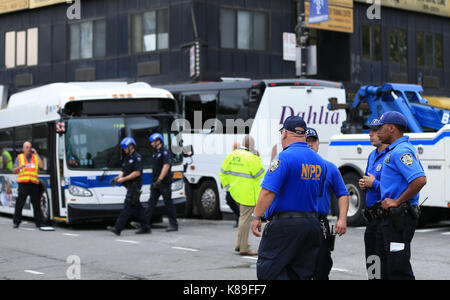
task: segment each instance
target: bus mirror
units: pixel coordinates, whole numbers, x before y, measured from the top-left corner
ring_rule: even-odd
[[[250,103],[257,103],[259,101],[260,95],[260,90],[258,89],[251,89],[250,93],[249,102]]]
[[[56,132],[59,134],[65,134],[66,132],[66,122],[64,121],[60,121],[56,123]]]

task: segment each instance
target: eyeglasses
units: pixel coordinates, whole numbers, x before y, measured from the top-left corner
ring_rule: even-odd
[[[281,135],[283,132],[283,130],[287,130],[288,131],[293,132],[299,135],[303,135],[306,134],[306,131],[296,130],[288,130],[284,128],[281,128],[279,131]]]

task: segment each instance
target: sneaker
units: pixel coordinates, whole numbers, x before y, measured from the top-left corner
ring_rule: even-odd
[[[108,230],[118,236],[120,236],[121,232],[117,230],[114,226],[108,226],[107,229]]]
[[[151,233],[151,229],[144,229],[143,228],[139,229],[139,230],[134,233],[136,234],[149,234]]]

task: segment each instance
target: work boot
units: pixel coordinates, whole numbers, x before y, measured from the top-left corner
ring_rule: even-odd
[[[136,234],[151,234],[151,229],[147,229],[141,228],[139,230],[134,233]]]
[[[169,232],[178,231],[178,228],[174,227],[168,227],[170,228],[166,229],[166,232]]]
[[[13,223],[13,228],[15,229],[19,228],[20,223]]]
[[[122,235],[120,234],[122,233],[113,226],[108,226],[107,229],[108,230],[118,236]]]

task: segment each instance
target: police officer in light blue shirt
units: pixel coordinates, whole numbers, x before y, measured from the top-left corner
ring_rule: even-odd
[[[252,218],[252,231],[254,235],[260,236],[261,228],[261,218],[265,212],[266,217],[270,222],[265,226],[258,252],[257,271],[257,278],[261,280],[286,279],[312,279],[320,246],[322,233],[318,219],[318,199],[323,193],[327,170],[325,162],[320,156],[310,149],[306,143],[306,124],[300,116],[291,116],[286,119],[281,130],[281,141],[283,150],[272,162],[262,184],[262,188]]]
[[[327,174],[325,182],[324,194],[318,200],[318,211],[322,232],[322,238],[321,245],[317,259],[317,263],[314,275],[314,280],[328,280],[333,265],[333,261],[331,257],[331,252],[334,248],[335,233],[341,235],[345,234],[346,230],[348,206],[349,206],[349,194],[341,175],[336,165],[330,162],[325,160],[327,168]],[[330,211],[330,205],[331,191],[335,194],[338,199],[339,207],[339,217],[336,224],[335,231],[331,233],[328,218]],[[317,153],[319,149],[319,137],[316,130],[313,128],[307,128],[306,140],[310,148]]]
[[[407,121],[401,113],[394,111],[384,113],[378,122],[373,125],[379,126],[377,134],[381,142],[388,145],[388,152],[385,157],[382,169],[380,184],[382,207],[386,212],[386,216],[382,221],[383,252],[381,256],[381,273],[382,279],[415,279],[410,262],[411,251],[410,246],[418,221],[419,214],[418,201],[420,191],[426,183],[426,177],[415,148],[409,141],[409,137],[403,135],[407,128]]]
[[[377,243],[377,235],[381,236],[381,226],[380,226],[382,214],[381,202],[380,179],[385,156],[388,151],[387,145],[382,143],[378,137],[377,132],[378,126],[372,125],[378,122],[378,119],[374,119],[370,125],[365,125],[363,129],[369,129],[369,136],[371,144],[376,148],[369,155],[365,175],[359,181],[360,188],[366,192],[366,208],[364,211],[364,216],[366,220],[366,228],[364,236],[366,263],[366,267],[368,271],[368,279],[376,279],[374,275],[371,272],[372,261],[371,256],[376,255],[380,256],[383,245],[382,243]]]

